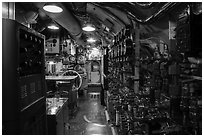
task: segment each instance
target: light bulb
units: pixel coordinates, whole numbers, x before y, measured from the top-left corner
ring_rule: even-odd
[[[50,29],[57,30],[60,28],[54,25],[51,25],[47,27]]]
[[[88,25],[84,27],[83,26],[82,30],[87,31],[95,31],[95,28],[92,26],[90,25]]]
[[[86,41],[92,43],[96,41],[95,39],[91,38],[90,38]]]
[[[56,5],[45,5],[43,8],[44,10],[52,13],[60,13],[64,10],[62,8]]]

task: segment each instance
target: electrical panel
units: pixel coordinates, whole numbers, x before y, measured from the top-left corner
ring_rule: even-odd
[[[44,58],[44,43],[45,39],[44,36],[33,30],[28,28],[13,20],[7,19],[3,19],[3,26],[2,31],[3,35],[2,42],[3,40],[2,55],[2,79],[3,83],[2,90],[2,108],[3,134],[45,134],[46,130],[46,118],[45,93]]]
[[[108,87],[106,97],[107,110],[110,115],[110,120],[119,135],[134,135],[138,134],[143,135],[161,134],[176,135],[198,135],[202,134],[202,52],[202,31],[201,19],[202,14],[196,14],[192,12],[193,3],[180,3],[172,12],[168,13],[170,21],[175,24],[175,28],[169,30],[171,36],[170,43],[163,41],[160,37],[152,36],[147,32],[140,29],[138,30],[139,38],[133,35],[137,29],[131,28],[127,28],[116,35],[113,44],[109,47],[108,62],[108,73],[107,77],[108,81]],[[139,89],[135,91],[136,81],[139,81]],[[137,66],[139,66],[139,79],[135,78],[137,74]],[[135,37],[136,41],[132,41],[132,36]],[[140,53],[138,58],[136,52]],[[168,25],[169,22],[162,22]],[[139,52],[137,49],[139,46]]]

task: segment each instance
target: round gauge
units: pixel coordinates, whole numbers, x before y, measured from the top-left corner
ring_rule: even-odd
[[[75,57],[72,55],[70,55],[69,59],[71,62],[75,62]]]
[[[83,52],[83,48],[81,47],[78,48],[78,53],[82,53]]]
[[[78,60],[79,63],[84,63],[85,57],[83,55],[79,55],[77,60]]]

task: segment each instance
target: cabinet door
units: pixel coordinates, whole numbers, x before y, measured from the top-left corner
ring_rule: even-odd
[[[69,134],[69,120],[68,107],[68,102],[67,102],[64,107],[63,111],[64,119],[63,117],[64,121],[64,133],[65,135]]]

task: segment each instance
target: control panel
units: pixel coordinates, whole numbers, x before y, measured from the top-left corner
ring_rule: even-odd
[[[3,134],[7,134],[11,135],[15,134],[46,134],[46,115],[45,96],[46,90],[45,92],[44,53],[44,43],[45,37],[41,34],[27,27],[22,25],[14,20],[6,19],[2,19],[2,26],[3,24],[2,33],[3,34],[2,41],[2,126],[2,130]]]
[[[44,39],[38,36],[23,29],[21,29],[19,30],[20,36],[20,41],[19,54],[20,52],[19,61],[19,74],[20,76],[24,76],[29,75],[42,73],[43,69],[42,70],[43,58]]]

